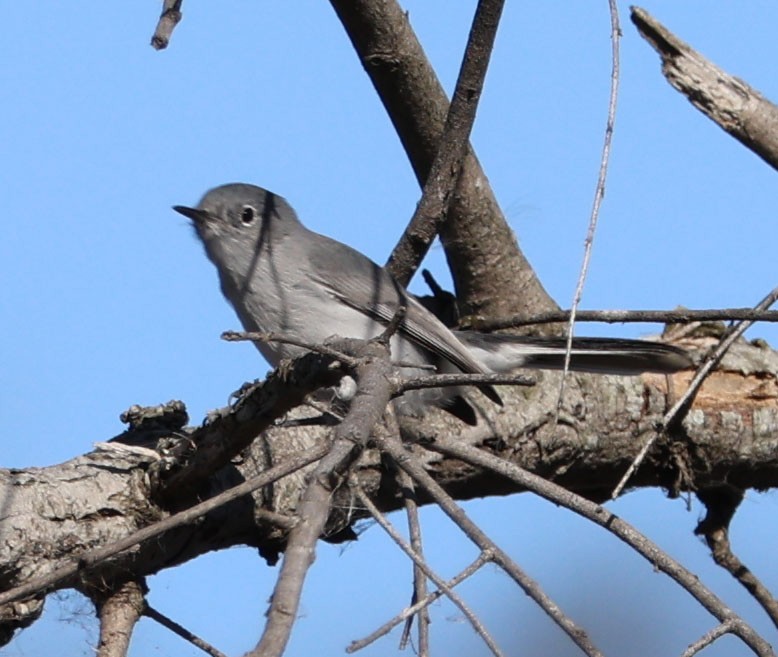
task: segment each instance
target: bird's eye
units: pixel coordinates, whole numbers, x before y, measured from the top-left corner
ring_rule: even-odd
[[[252,223],[255,219],[256,215],[256,211],[254,207],[246,205],[242,208],[240,216],[241,220],[244,225],[248,225]]]

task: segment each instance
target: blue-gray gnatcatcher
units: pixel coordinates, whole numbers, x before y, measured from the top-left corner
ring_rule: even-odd
[[[218,272],[222,291],[247,331],[273,332],[310,344],[321,344],[333,336],[367,339],[379,336],[400,305],[407,307],[405,316],[391,342],[392,357],[395,361],[434,367],[438,372],[493,373],[524,367],[560,369],[565,361],[565,343],[563,339],[511,336],[449,329],[399,284],[384,269],[351,247],[305,228],[287,201],[271,192],[249,184],[228,184],[208,191],[196,208],[177,206],[173,208],[193,221],[195,231]],[[634,375],[645,371],[672,372],[692,366],[685,351],[668,345],[637,340],[597,338],[575,338],[572,345],[571,370]],[[446,389],[406,392],[395,404],[400,412],[419,414],[430,404],[446,408],[472,424],[476,417],[456,391]],[[274,368],[283,359],[300,355],[304,350],[287,344],[259,342],[256,346]],[[403,367],[403,374],[414,375],[414,370]]]

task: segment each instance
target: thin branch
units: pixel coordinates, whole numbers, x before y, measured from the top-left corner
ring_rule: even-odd
[[[618,6],[616,0],[609,0],[609,9],[611,26],[612,63],[607,118],[598,177],[584,247],[584,254],[571,308],[567,329],[567,341],[565,358],[556,408],[555,426],[562,406],[571,357],[577,309],[581,300],[590,262],[593,243],[597,227],[600,209],[604,195],[616,115],[619,81],[619,43],[621,32],[619,24]]]
[[[432,498],[440,507],[479,548],[491,551],[494,556],[493,561],[512,578],[522,589],[571,639],[582,651],[591,657],[601,657],[602,653],[597,649],[588,637],[585,631],[564,614],[555,602],[500,548],[477,526],[407,450],[398,439],[390,435],[375,437],[379,447],[392,457],[396,464],[410,475]]]
[[[295,346],[307,351],[325,356],[352,368],[356,368],[359,363],[357,358],[346,352],[359,349],[364,342],[360,339],[335,337],[326,343],[312,343],[278,333],[266,332],[226,331],[221,334],[221,339],[230,342],[250,341],[255,342],[273,342]],[[405,315],[406,306],[399,306],[392,318],[381,334],[371,339],[385,340],[391,337],[398,329]],[[400,368],[435,370],[435,366],[406,361],[392,361],[393,366]]]
[[[146,603],[143,614],[166,628],[212,657],[227,657],[226,655],[210,644],[190,631]]]
[[[387,261],[386,267],[401,285],[406,286],[422,261],[447,215],[449,203],[457,183],[469,143],[469,139],[502,11],[505,0],[479,0],[476,10],[455,88],[437,151],[424,186],[421,199],[407,227]]]
[[[650,449],[661,434],[670,431],[682,421],[707,377],[714,368],[718,366],[724,356],[729,349],[753,323],[753,321],[743,321],[730,327],[722,336],[717,346],[707,356],[693,377],[684,393],[664,416],[661,431],[654,432],[648,438],[611,494],[611,499],[618,497],[634,473],[638,469]],[[765,311],[778,300],[778,287],[776,287],[754,307],[756,311]]]
[[[356,369],[357,392],[344,421],[336,428],[332,447],[315,469],[298,505],[299,522],[289,534],[282,567],[278,577],[267,616],[268,620],[259,642],[247,657],[279,657],[283,654],[296,618],[305,577],[314,559],[316,542],[324,530],[329,514],[331,496],[348,467],[357,459],[370,436],[372,429],[380,420],[391,396],[389,353],[385,346],[373,341],[366,344],[359,364]]]
[[[424,560],[424,553],[418,509],[413,481],[404,471],[398,470],[397,475],[398,482],[403,495],[405,509],[408,521],[410,544],[411,549]],[[429,657],[430,652],[429,643],[429,625],[430,621],[428,608],[424,606],[418,615],[418,634],[419,638],[417,652],[419,657]],[[413,591],[411,606],[418,601],[427,598],[426,576],[420,566],[414,562],[413,567]],[[407,645],[413,620],[413,615],[407,618],[400,645],[402,651]]]
[[[187,524],[198,518],[223,505],[292,473],[321,458],[329,451],[329,445],[319,445],[304,451],[295,458],[283,462],[246,481],[203,502],[146,527],[112,544],[89,551],[75,558],[69,558],[63,565],[46,575],[39,577],[6,592],[0,593],[0,606],[48,590],[64,582],[78,573],[93,567],[111,557],[174,528]]]
[[[697,496],[704,504],[707,512],[705,518],[700,522],[695,530],[695,534],[704,536],[715,562],[730,573],[754,598],[762,607],[774,624],[778,627],[778,603],[769,590],[739,558],[732,551],[729,536],[729,526],[736,510],[743,498],[743,491],[730,486],[720,486],[715,488],[701,490],[697,492]]]
[[[389,346],[391,338],[394,336],[401,326],[407,313],[407,307],[406,303],[407,299],[405,295],[401,295],[401,303],[394,312],[392,318],[386,326],[383,332],[378,337],[374,338],[386,346]]]
[[[475,630],[496,657],[504,657],[504,654],[483,625],[478,617],[451,588],[447,587],[446,582],[431,569],[421,555],[415,552],[373,503],[373,502],[356,483],[353,488],[358,499],[378,523],[390,536],[408,557],[412,559],[414,564],[424,572],[462,612]]]
[[[408,607],[366,637],[352,642],[346,649],[346,653],[354,653],[389,633],[392,629],[404,621],[418,613],[445,595],[445,591],[455,588],[459,584],[473,575],[484,565],[492,561],[492,556],[490,552],[481,552],[475,561],[457,575],[446,582],[444,588],[440,588],[430,593],[423,599]]]
[[[413,390],[454,386],[487,384],[492,385],[505,385],[532,386],[536,384],[536,380],[529,376],[513,374],[478,374],[456,373],[454,374],[440,374],[416,377],[403,380],[397,384],[397,393]]]
[[[669,83],[710,119],[773,167],[778,169],[778,107],[742,80],[727,73],[705,58],[673,34],[641,8],[633,7],[631,18],[640,33],[658,53],[662,60],[662,71]]]
[[[143,611],[146,588],[144,581],[127,580],[118,584],[107,591],[90,591],[90,596],[95,604],[100,625],[100,633],[97,653],[97,657],[126,657],[128,650],[133,630]]]
[[[722,636],[733,631],[733,626],[731,622],[725,621],[708,632],[695,642],[689,645],[686,650],[682,653],[681,657],[692,657]]]
[[[492,471],[558,505],[567,508],[606,529],[635,550],[655,568],[667,574],[691,595],[712,615],[722,623],[731,623],[732,631],[760,657],[775,657],[770,644],[704,585],[700,579],[629,524],[603,507],[511,463],[477,448],[444,436],[429,444],[429,449],[454,457],[472,465]]]
[[[699,310],[681,309],[671,311],[661,310],[580,310],[576,312],[575,322],[627,323],[687,323],[705,321],[733,321],[742,320],[778,322],[778,311],[758,311],[751,307],[746,308],[712,309]],[[474,317],[466,317],[462,319],[461,327],[482,331],[492,331],[510,328],[515,328],[540,324],[568,322],[572,314],[569,310],[547,312],[530,317],[520,316],[494,319]]]
[[[298,347],[307,351],[317,353],[331,358],[336,361],[341,361],[346,365],[353,368],[357,366],[358,359],[326,344],[312,343],[300,340],[287,335],[270,332],[225,331],[220,335],[221,339],[230,342],[239,342],[244,341],[285,344]]]
[[[163,8],[157,25],[154,34],[151,39],[151,46],[158,50],[165,49],[168,45],[174,29],[180,21],[182,17],[181,8],[182,0],[163,0]]]

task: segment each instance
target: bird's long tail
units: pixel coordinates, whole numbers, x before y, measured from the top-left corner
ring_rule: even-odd
[[[648,372],[669,373],[693,367],[693,362],[685,350],[671,345],[641,340],[610,338],[583,338],[573,338],[570,363],[570,370],[608,374],[633,375]],[[515,336],[503,334],[485,334],[462,330],[456,334],[483,364],[493,371],[500,372],[523,367],[541,369],[562,369],[565,361],[566,340],[562,338]]]

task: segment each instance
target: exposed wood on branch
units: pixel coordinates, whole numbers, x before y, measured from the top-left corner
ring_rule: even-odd
[[[724,71],[676,36],[643,9],[634,6],[631,16],[633,22],[641,34],[654,48],[662,58],[662,72],[673,87],[684,95],[694,106],[728,133],[758,155],[774,168],[778,168],[778,107],[744,81]]]

